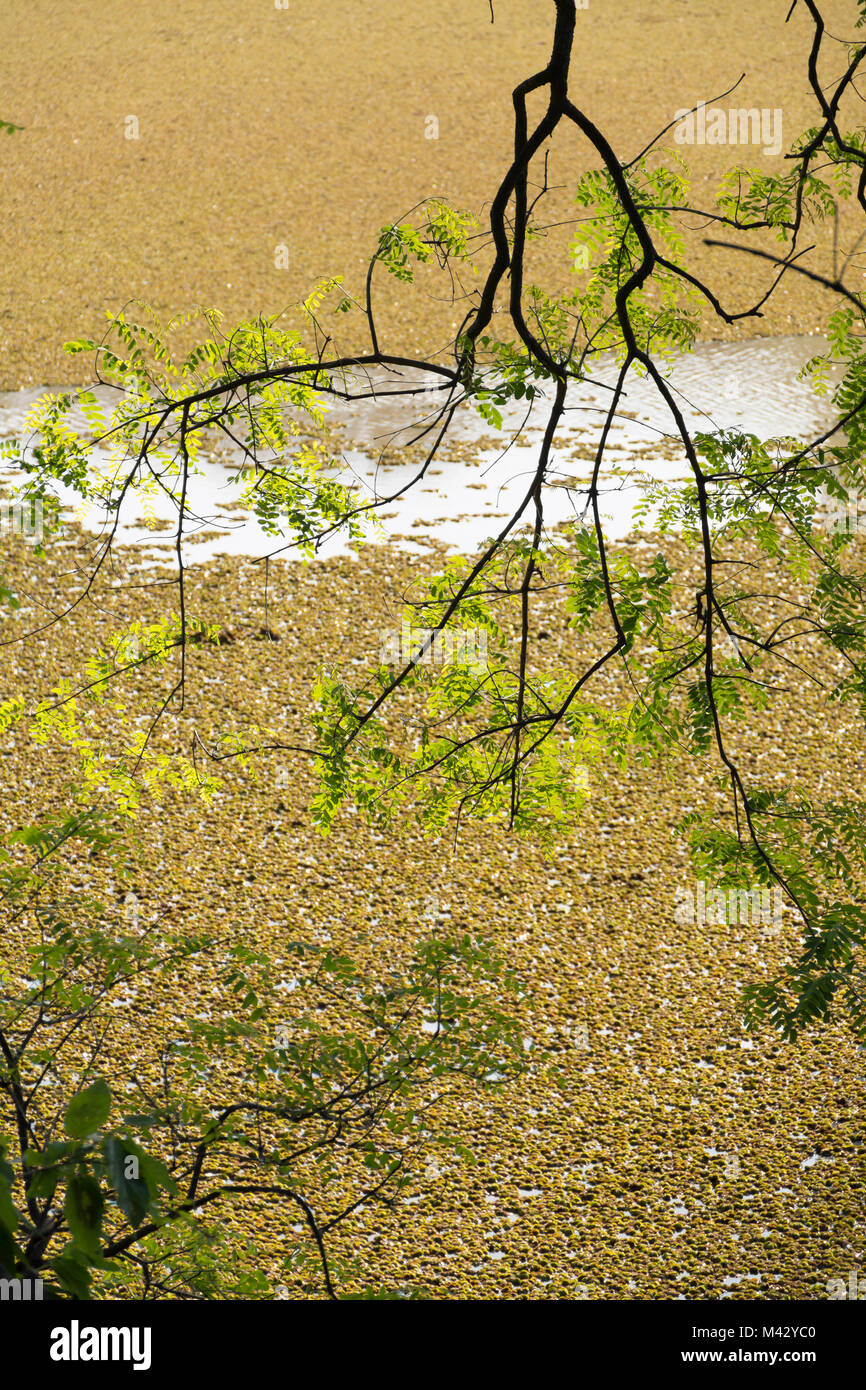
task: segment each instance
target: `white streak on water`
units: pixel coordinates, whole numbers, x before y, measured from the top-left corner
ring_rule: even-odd
[[[538,402],[525,434],[502,456],[501,451],[526,411],[519,403],[507,409],[501,447],[471,449],[472,442],[490,438],[491,428],[467,407],[461,407],[453,423],[452,438],[471,453],[468,460],[449,460],[447,445],[430,473],[403,498],[385,507],[377,539],[391,538],[403,549],[422,552],[429,537],[442,542],[453,552],[471,553],[483,540],[496,533],[522,500],[536,467],[545,403]],[[758,338],[739,343],[704,343],[678,362],[670,380],[690,429],[739,428],[766,438],[783,435],[806,439],[830,425],[833,408],[796,377],[802,364],[824,346],[819,337]],[[633,474],[641,469],[665,480],[687,476],[688,465],[671,418],[652,383],[632,377],[607,446],[602,510],[607,538],[625,537],[633,528],[633,508],[639,494]],[[219,553],[262,556],[278,549],[278,542],[264,534],[253,516],[224,509],[238,494],[226,462],[204,458],[189,487],[189,501],[197,519],[184,525],[184,563],[199,563]],[[404,462],[378,468],[372,455],[390,438],[429,411],[432,394],[423,406],[388,399],[334,407],[329,417],[345,431],[345,481],[355,478],[365,499],[387,496],[412,479],[417,466]],[[572,486],[549,487],[545,497],[545,522],[548,528],[579,515],[587,499],[580,489],[593,467],[589,458],[569,459],[569,452],[595,453],[610,390],[585,384],[570,390],[566,417],[554,451],[549,480],[571,481]],[[152,512],[166,524],[159,532],[145,527],[139,501],[133,498],[119,520],[117,542],[134,547],[143,563],[172,564],[177,519],[168,498],[158,496]],[[24,414],[41,392],[0,393],[0,436],[20,434]],[[78,498],[68,489],[58,489],[60,498],[96,538],[105,534],[104,516],[95,505],[77,511]],[[324,557],[347,552],[343,538],[332,538],[321,548]],[[666,436],[671,442],[671,458],[646,451]],[[611,363],[595,377],[610,387],[617,375]],[[4,468],[0,480],[12,492],[22,481]],[[393,376],[380,380],[382,391],[400,384]],[[218,535],[197,543],[196,535],[216,530]],[[97,394],[110,404],[113,393],[98,389]]]

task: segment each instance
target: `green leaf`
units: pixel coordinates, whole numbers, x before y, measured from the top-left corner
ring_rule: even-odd
[[[64,1253],[54,1258],[51,1264],[57,1279],[64,1291],[70,1294],[74,1299],[85,1300],[89,1298],[90,1288],[90,1274],[87,1266],[79,1257],[73,1246],[67,1245]]]
[[[67,1187],[64,1211],[69,1228],[76,1244],[90,1255],[98,1255],[104,1203],[103,1194],[98,1183],[89,1173],[79,1170],[72,1176]]]
[[[95,1132],[106,1122],[111,1106],[111,1095],[108,1084],[101,1078],[76,1096],[67,1107],[64,1118],[64,1129],[73,1138],[82,1139]]]
[[[49,1168],[35,1173],[31,1176],[27,1186],[27,1199],[41,1199],[50,1200],[53,1196],[57,1186],[59,1175],[57,1171]]]
[[[13,1232],[17,1229],[19,1217],[11,1196],[11,1191],[14,1180],[14,1169],[2,1155],[5,1150],[0,1145],[0,1232],[5,1228],[8,1232]]]
[[[147,1181],[141,1176],[144,1166],[140,1150],[129,1142],[112,1135],[105,1141],[104,1150],[110,1182],[122,1211],[133,1225],[138,1225],[150,1209],[151,1191]],[[131,1158],[135,1160],[134,1166],[129,1162]]]
[[[5,1225],[0,1225],[0,1266],[9,1271],[14,1270],[17,1260],[21,1257],[21,1252],[10,1232]]]
[[[158,1160],[140,1150],[139,1151],[141,1176],[146,1184],[152,1200],[161,1188],[173,1195],[179,1191],[178,1185],[164,1165]]]

